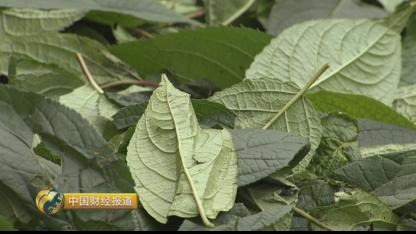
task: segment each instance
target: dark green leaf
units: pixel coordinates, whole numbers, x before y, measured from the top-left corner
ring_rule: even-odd
[[[390,124],[401,126],[408,128],[416,128],[416,126],[406,118],[395,111],[391,108],[382,103],[368,97],[357,95],[335,93],[326,91],[322,91],[317,93],[309,94],[308,97],[317,109],[319,111],[327,113],[333,113],[340,112],[345,113],[355,118],[373,120]]]
[[[238,185],[241,187],[258,181],[268,176],[281,169],[289,166],[289,163],[297,157],[299,161],[308,153],[310,146],[306,139],[288,133],[271,130],[249,129],[244,130],[236,130],[230,131],[233,137],[234,145],[237,154],[239,175],[238,176]]]
[[[188,83],[194,80],[198,80],[207,79],[212,81],[221,88],[225,88],[240,81],[244,78],[245,71],[254,59],[254,56],[262,50],[264,46],[268,44],[271,37],[263,33],[248,29],[217,27],[203,29],[183,31],[178,33],[159,36],[153,39],[141,40],[116,46],[111,49],[114,54],[135,68],[144,76],[159,74],[167,69],[177,80],[183,83]]]
[[[338,115],[332,114],[322,119],[323,133],[320,145],[315,154],[308,168],[310,170],[319,176],[326,176],[331,174],[335,170],[351,161],[357,160],[361,158],[361,155],[357,139],[358,135],[358,128],[356,120],[344,115]]]
[[[416,200],[416,162],[416,151],[414,147],[407,150],[392,146],[390,150],[386,149],[380,149],[371,154],[380,155],[367,158],[359,161],[353,162],[341,168],[335,172],[337,178],[350,184],[361,188],[368,192],[372,192],[378,196],[383,202],[387,204],[393,209],[399,208]]]

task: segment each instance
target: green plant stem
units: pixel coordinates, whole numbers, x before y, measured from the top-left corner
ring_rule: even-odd
[[[155,82],[146,81],[140,80],[125,80],[121,81],[117,81],[102,85],[101,88],[104,89],[108,89],[115,88],[121,86],[130,85],[134,85],[146,87],[159,87],[159,83]]]
[[[301,90],[275,115],[263,128],[264,129],[269,129],[285,112],[307,92],[310,88],[321,76],[326,70],[330,68],[329,64],[325,64],[313,77],[305,86],[305,87]]]
[[[81,69],[85,76],[88,81],[98,93],[103,94],[104,92],[102,89],[96,82],[93,78],[82,56],[80,53],[76,53],[76,56],[77,60],[80,65]]]
[[[327,230],[328,231],[336,231],[331,228],[320,222],[320,221],[313,217],[303,210],[296,207],[295,206],[292,210],[297,214],[304,218],[310,222],[318,226],[323,229]]]

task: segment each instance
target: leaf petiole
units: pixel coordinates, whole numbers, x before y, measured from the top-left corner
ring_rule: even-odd
[[[104,93],[103,89],[99,86],[93,78],[82,56],[80,53],[76,53],[76,57],[78,62],[80,65],[81,69],[85,76],[88,81],[98,93],[103,94],[105,94]]]
[[[307,92],[310,88],[322,75],[330,67],[329,64],[325,64],[313,77],[304,87],[304,88],[297,93],[278,113],[262,128],[266,130],[270,128],[285,112]]]

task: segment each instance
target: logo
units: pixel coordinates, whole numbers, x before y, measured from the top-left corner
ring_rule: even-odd
[[[47,215],[53,215],[57,214],[62,210],[112,210],[125,209],[129,210],[137,208],[137,195],[134,193],[66,193],[64,194],[53,188],[40,191],[36,198],[36,205],[40,212]]]
[[[53,188],[48,189],[40,191],[35,199],[37,208],[44,214],[49,215],[54,215],[60,212],[62,209],[64,205],[64,194],[60,192]]]

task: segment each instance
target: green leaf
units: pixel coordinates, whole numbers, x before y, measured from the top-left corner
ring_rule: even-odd
[[[273,78],[285,82],[292,81],[302,88],[317,68],[328,62],[331,66],[313,86],[312,90],[325,90],[351,94],[359,94],[371,97],[388,105],[392,104],[394,94],[390,91],[396,88],[400,80],[401,64],[401,39],[400,34],[394,31],[403,20],[400,16],[396,21],[389,22],[388,27],[381,22],[366,20],[359,20],[337,19],[311,21],[296,25],[286,30],[275,39],[258,55],[246,74],[247,79],[255,79],[265,77]]]
[[[402,114],[408,118],[414,123],[416,124],[416,85],[410,85],[412,86],[408,86],[402,87],[397,91],[394,103],[394,107],[398,112]]]
[[[344,115],[334,115],[336,114],[325,117],[322,121],[323,127],[323,132],[321,142],[308,168],[310,170],[319,176],[327,176],[337,169],[352,161],[360,159],[361,155],[357,139],[358,135],[358,126],[356,120]]]
[[[134,105],[122,108],[122,109],[113,116],[113,122],[117,129],[122,130],[136,125],[140,118],[142,116],[146,109],[148,103],[146,101],[146,103]]]
[[[72,92],[63,96],[59,98],[60,103],[74,110],[91,123],[99,132],[103,132],[104,129],[107,123],[107,121],[111,121],[112,116],[117,113],[118,109],[115,105],[108,101],[105,96],[101,94],[88,85],[86,85],[76,89]]]
[[[91,39],[80,37],[73,35],[53,33],[37,36],[9,37],[0,39],[0,73],[7,74],[9,63],[11,56],[27,57],[40,63],[45,64],[50,64],[54,65],[58,68],[75,75],[80,79],[85,79],[78,63],[75,58],[75,53],[81,53],[86,61],[87,65],[97,83],[103,83],[116,80],[121,80],[129,78],[134,79],[138,79],[137,75],[119,60],[109,53],[105,47]]]
[[[263,179],[281,169],[289,166],[289,163],[297,157],[303,158],[309,152],[309,144],[306,140],[295,135],[272,130],[250,129],[244,130],[235,130],[231,131],[238,160],[238,183],[239,187],[248,185]]]
[[[416,84],[416,56],[416,13],[410,19],[407,26],[406,31],[406,35],[403,41],[403,67],[401,80],[400,85],[403,86],[409,85]]]
[[[395,11],[399,5],[405,2],[407,0],[378,0],[388,12],[395,12]]]
[[[262,190],[257,193],[250,189],[249,193],[255,193],[252,202],[265,202],[271,206],[267,207],[264,211],[256,212],[252,212],[246,208],[243,204],[236,204],[230,212],[220,214],[214,222],[216,226],[214,229],[209,229],[205,227],[199,222],[195,220],[186,220],[181,226],[179,230],[182,231],[254,231],[273,230],[277,230],[283,226],[278,226],[281,221],[291,221],[291,209],[294,207],[293,202],[289,202],[289,204],[284,204],[284,199],[278,194],[283,190],[281,185],[273,185],[269,186],[274,189],[265,189],[265,186],[258,186],[256,187]],[[284,228],[280,230],[289,230]]]
[[[113,154],[106,142],[87,121],[74,111],[62,106],[56,102],[32,93],[27,93],[3,86],[0,90],[0,106],[1,110],[0,121],[0,135],[5,138],[0,145],[0,160],[3,166],[0,178],[2,189],[2,193],[8,191],[9,200],[1,200],[2,208],[4,202],[8,203],[13,200],[12,206],[17,207],[22,206],[33,213],[30,217],[48,222],[48,217],[39,216],[33,199],[37,193],[48,185],[54,184],[61,192],[131,192],[131,179],[126,166],[122,159]],[[78,221],[72,220],[75,224],[92,221],[101,222],[109,222],[121,229],[131,230],[135,228],[140,229],[143,223],[133,222],[138,217],[133,215],[132,211],[112,211],[108,212],[75,213]],[[62,163],[60,167],[42,158],[35,156],[32,150],[32,138],[35,133],[40,137],[42,142],[53,155],[59,155]],[[57,177],[55,181],[49,179]]]
[[[385,16],[386,14],[383,10],[379,8],[359,0],[299,0],[295,1],[285,0],[277,0],[272,9],[269,20],[266,26],[268,33],[274,35],[278,35],[285,29],[293,25],[310,20],[329,18],[380,18]]]
[[[191,101],[195,111],[195,113],[202,128],[217,128],[219,127],[232,129],[234,127],[235,117],[234,113],[233,113],[220,104],[211,102],[206,100],[193,99]],[[118,129],[121,130],[136,125],[141,116],[144,112],[148,104],[147,101],[143,103],[129,106],[123,108],[113,116],[113,122]]]
[[[397,216],[385,205],[376,197],[368,193],[359,190],[355,190],[349,193],[340,192],[336,194],[336,204],[326,207],[320,207],[313,210],[312,214],[320,220],[324,224],[337,231],[350,231],[359,230],[362,228],[370,229],[372,227],[376,229],[389,230],[395,230],[399,220]]]
[[[258,79],[254,80],[246,80],[230,88],[215,94],[210,100],[216,102],[223,104],[226,108],[232,111],[237,115],[235,127],[238,129],[263,128],[300,90],[297,86],[291,83],[283,83],[274,79]],[[307,167],[312,157],[320,142],[321,136],[321,126],[319,117],[312,105],[306,98],[301,98],[270,128],[273,129],[295,134],[307,138],[311,144],[311,150],[307,156],[302,160],[296,168],[296,170],[301,170]]]
[[[0,216],[0,231],[14,231],[13,225],[8,222],[4,217]]]
[[[318,207],[327,206],[335,203],[335,194],[339,189],[335,186],[323,181],[314,179],[309,179],[305,181],[298,181],[298,185],[300,190],[299,195],[298,202],[296,206],[308,212]],[[308,231],[310,230],[309,226],[311,225],[307,220],[297,215],[293,216],[292,228],[290,229],[297,231]]]
[[[2,11],[0,20],[1,24],[0,31],[0,35],[5,36],[24,36],[37,35],[41,33],[54,32],[62,30],[79,20],[83,17],[85,12],[77,10],[67,9],[53,10],[45,11],[47,10],[24,9],[8,9]]]
[[[113,102],[121,106],[125,107],[133,105],[138,105],[147,103],[153,91],[153,89],[146,88],[135,86],[131,86],[131,87],[127,89],[120,92],[109,92],[105,93],[106,97],[107,97]]]
[[[63,0],[39,0],[35,1],[27,0],[16,1],[12,0],[0,0],[0,6],[15,8],[27,8],[50,9],[61,9],[63,8],[68,9],[91,10],[119,13],[151,21],[170,23],[177,22],[181,22],[190,23],[190,20],[165,7],[157,1],[151,0],[142,0],[138,1],[132,0],[102,0],[98,1],[92,0],[73,0],[69,1]]]
[[[255,0],[205,0],[205,5],[207,9],[207,20],[210,25],[229,25],[248,10],[255,2]]]
[[[230,133],[225,130],[204,130],[199,127],[190,99],[189,95],[178,90],[164,77],[160,87],[156,89],[150,100],[147,108],[137,125],[136,130],[128,147],[127,162],[136,184],[135,188],[141,202],[148,213],[161,223],[167,223],[167,216],[177,216],[187,218],[201,216],[205,224],[210,223],[206,218],[215,219],[220,211],[227,211],[232,208],[237,190],[237,161]]]
[[[381,122],[365,120],[358,120],[359,128],[359,133],[358,140],[361,147],[381,146],[386,145],[394,144],[398,145],[409,144],[416,142],[416,130],[412,128],[412,129],[400,127],[399,126],[386,124]]]
[[[9,84],[19,89],[40,94],[44,96],[55,98],[70,92],[74,89],[81,86],[85,83],[75,75],[68,72],[52,64],[44,64],[28,58],[18,58],[12,57],[9,64],[10,66],[8,72]]]
[[[366,96],[347,94],[336,93],[325,91],[322,91],[306,95],[312,102],[317,110],[326,113],[333,113],[340,112],[345,113],[357,119],[364,119],[377,121],[399,126],[416,129],[415,125],[405,117],[386,105]]]
[[[244,188],[240,191],[240,196],[248,207],[251,207],[252,209],[261,211],[260,214],[271,214],[271,218],[267,216],[262,219],[255,217],[253,217],[257,224],[257,225],[249,223],[246,226],[245,230],[262,230],[289,231],[289,224],[292,220],[293,217],[292,210],[295,206],[298,200],[298,195],[299,189],[292,183],[286,180],[272,176],[263,181],[251,185]]]
[[[235,122],[235,117],[234,113],[227,109],[225,106],[218,103],[211,102],[207,100],[197,99],[193,99],[192,104],[194,108],[199,122],[202,127],[207,128],[213,128],[218,127],[233,129]]]
[[[260,52],[270,41],[270,36],[260,32],[249,29],[235,28],[216,27],[203,29],[182,31],[178,33],[170,34],[146,40],[140,40],[136,42],[118,45],[109,50],[113,53],[139,71],[144,77],[162,73],[167,70],[181,83],[188,83],[195,80],[209,80],[213,82],[221,88],[225,88],[240,81],[244,78],[245,71],[254,60],[254,56]],[[188,65],[192,62],[192,66]]]
[[[368,149],[362,154],[368,158],[359,161],[353,162],[343,167],[336,171],[336,178],[375,194],[392,209],[396,209],[408,204],[416,200],[415,192],[416,190],[416,173],[415,162],[416,146],[392,146],[385,146],[374,149]]]

